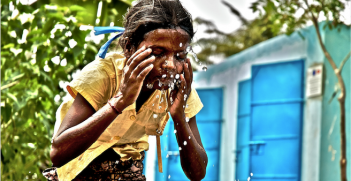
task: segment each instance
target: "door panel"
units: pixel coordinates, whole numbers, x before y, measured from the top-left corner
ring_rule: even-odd
[[[251,93],[251,80],[247,80],[245,81],[239,82],[238,91],[238,105],[237,128],[237,139],[235,155],[236,155],[235,160],[236,165],[235,180],[245,180],[248,178],[249,174],[250,152],[250,145],[249,147],[250,139],[250,125]]]
[[[283,180],[298,181],[300,177],[301,130],[303,97],[303,61],[292,61],[288,62],[253,66],[252,71],[251,99],[251,121],[250,146],[251,150],[250,155],[250,171],[253,175],[250,180],[257,181],[264,181]]]

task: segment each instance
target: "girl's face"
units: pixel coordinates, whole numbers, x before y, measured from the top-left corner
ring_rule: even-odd
[[[149,89],[168,89],[171,84],[174,83],[175,78],[183,73],[183,66],[185,62],[187,57],[187,53],[186,49],[189,45],[190,39],[189,35],[183,30],[180,28],[175,29],[157,29],[150,32],[146,34],[144,39],[139,45],[137,49],[141,48],[143,45],[147,48],[151,48],[152,52],[150,56],[154,55],[155,57],[154,67],[145,79],[143,87],[144,89],[148,84]]]

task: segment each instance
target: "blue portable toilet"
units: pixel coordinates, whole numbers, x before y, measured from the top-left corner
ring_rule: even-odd
[[[340,171],[339,162],[340,156],[339,107],[336,99],[329,101],[337,81],[333,72],[319,45],[314,27],[309,27],[298,31],[303,35],[304,39],[296,32],[289,36],[285,35],[278,36],[247,49],[239,53],[229,57],[221,63],[208,67],[208,70],[194,73],[194,85],[205,107],[197,116],[200,134],[209,158],[206,176],[204,180],[236,181],[240,180],[263,181],[321,181],[340,180]],[[162,150],[164,173],[158,173],[156,156],[146,162],[147,177],[158,181],[175,180],[188,180],[182,171],[179,160],[178,146],[174,138],[172,121],[170,121],[162,138]],[[338,66],[351,48],[350,27],[344,26],[339,30],[323,29],[324,21],[320,26],[323,41]],[[314,97],[306,97],[308,68],[321,64],[323,68],[322,87],[322,94]],[[347,142],[347,157],[348,179],[351,179],[351,133],[350,112],[346,111]],[[346,62],[342,73],[347,91],[346,110],[350,110],[351,84],[350,60]],[[155,145],[150,144],[150,149],[154,150],[148,153],[149,158],[151,153],[155,154]]]

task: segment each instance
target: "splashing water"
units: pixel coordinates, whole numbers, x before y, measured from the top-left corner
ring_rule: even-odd
[[[158,116],[159,115],[155,114],[154,113],[153,118],[157,118]]]
[[[170,75],[170,78],[173,78],[173,75]]]
[[[187,141],[183,141],[185,142],[182,144],[187,145]]]
[[[177,133],[177,130],[174,130],[174,133]]]
[[[153,84],[149,83],[151,84],[147,84],[147,88],[150,89],[154,88],[153,87]]]
[[[186,117],[186,122],[189,122],[190,118],[189,120],[189,117]]]
[[[182,47],[183,44],[181,43],[180,42],[179,47]]]
[[[180,75],[179,77],[179,74],[176,74],[175,78],[178,79],[179,79]]]
[[[169,154],[167,154],[166,157],[167,159],[169,156]]]
[[[162,78],[166,78],[167,76],[168,75],[164,74],[163,73]]]
[[[188,95],[184,94],[184,102],[186,100],[187,96]]]
[[[191,137],[191,136],[188,137],[190,141]]]
[[[182,150],[181,146],[180,148],[179,146],[179,150]]]
[[[169,175],[168,178],[169,179],[172,177]]]

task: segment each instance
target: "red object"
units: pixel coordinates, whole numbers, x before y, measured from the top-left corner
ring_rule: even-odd
[[[110,103],[110,100],[108,100],[108,103],[117,114],[121,114],[122,112],[123,111],[119,111],[115,106]],[[120,95],[116,95],[115,97],[112,98],[117,98],[122,94],[118,94]]]

